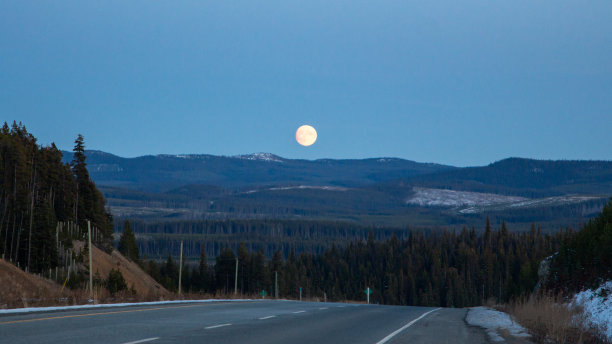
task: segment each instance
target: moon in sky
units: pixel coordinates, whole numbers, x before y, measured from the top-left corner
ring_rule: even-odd
[[[315,129],[311,126],[309,125],[302,125],[297,129],[296,134],[296,140],[300,145],[305,146],[309,146],[313,144],[314,144],[317,139],[317,133]]]

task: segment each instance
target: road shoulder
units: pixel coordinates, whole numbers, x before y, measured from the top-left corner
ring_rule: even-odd
[[[488,339],[484,330],[479,328],[467,325],[464,321],[468,309],[448,309],[444,308],[430,314],[402,332],[387,343],[391,344],[410,343],[441,344],[448,343],[489,343]]]

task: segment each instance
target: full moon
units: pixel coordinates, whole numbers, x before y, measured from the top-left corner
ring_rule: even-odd
[[[314,144],[317,139],[317,133],[315,129],[311,126],[309,125],[302,125],[297,129],[296,134],[296,140],[300,145],[305,146],[309,146],[313,144]]]

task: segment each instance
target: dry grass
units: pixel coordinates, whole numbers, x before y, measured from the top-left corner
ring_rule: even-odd
[[[103,251],[94,246],[92,251],[93,255],[93,271],[98,273],[102,278],[106,278],[112,269],[119,269],[121,272],[129,289],[133,287],[136,292],[136,296],[142,300],[150,300],[167,299],[173,295],[159,283],[152,278],[135,263],[130,261],[115,250],[110,254]],[[82,250],[85,242],[75,241],[73,242],[76,252]],[[87,256],[85,259],[85,265],[89,264]],[[104,299],[105,295],[100,294],[100,298]],[[124,297],[131,298],[130,294]]]
[[[0,308],[32,307],[52,305],[54,300],[70,297],[70,293],[66,291],[61,292],[61,287],[52,281],[35,275],[26,273],[10,263],[0,259]]]
[[[511,314],[516,320],[519,323],[528,329],[538,343],[547,343],[564,344],[568,343],[577,344],[582,343],[586,344],[597,343],[601,344],[608,343],[604,337],[595,329],[588,327],[582,316],[582,310],[578,307],[570,307],[562,297],[545,295],[540,295],[516,300],[502,309]]]

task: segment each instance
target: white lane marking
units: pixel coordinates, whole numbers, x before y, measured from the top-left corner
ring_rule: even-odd
[[[301,311],[296,311],[292,313],[294,314],[303,313],[307,311],[303,310],[299,310]]]
[[[325,310],[329,308],[327,307],[323,307],[319,308],[319,310]]]
[[[390,334],[375,344],[384,344],[396,335],[405,329],[409,327],[429,314],[436,311],[441,309],[442,308],[438,308],[427,312],[423,314],[419,317],[411,321],[407,324]]]
[[[225,323],[227,324],[222,324],[211,326],[205,327],[205,329],[212,329],[226,326],[230,326],[231,324],[229,323]]]
[[[264,320],[276,317],[276,315],[270,315],[272,316],[268,316],[260,318],[258,319],[260,320]]]
[[[148,342],[152,341],[157,340],[160,338],[158,337],[152,337],[154,338],[149,338],[135,341],[123,343],[126,344],[135,344]]]
[[[346,306],[337,306],[337,308],[344,308]]]

